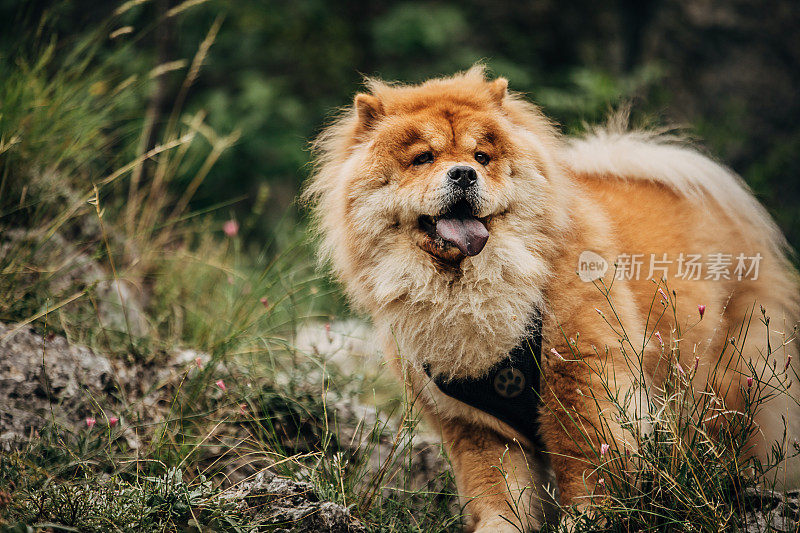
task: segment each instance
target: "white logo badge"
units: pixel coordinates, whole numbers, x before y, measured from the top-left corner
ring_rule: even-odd
[[[585,282],[591,282],[603,277],[608,269],[608,262],[600,255],[592,251],[586,250],[581,253],[578,260],[578,267],[577,269],[580,279]]]

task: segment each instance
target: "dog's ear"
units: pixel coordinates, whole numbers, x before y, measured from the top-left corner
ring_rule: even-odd
[[[495,102],[499,105],[501,105],[507,94],[508,88],[508,79],[500,77],[489,83],[490,91],[493,98]]]
[[[357,113],[358,125],[358,132],[363,133],[370,130],[375,124],[384,114],[383,107],[379,99],[372,95],[364,93],[360,93],[355,96],[354,104]]]

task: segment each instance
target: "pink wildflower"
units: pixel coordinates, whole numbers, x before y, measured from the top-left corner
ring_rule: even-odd
[[[195,362],[198,368],[201,369],[203,368],[203,362],[201,357],[196,357],[195,360]]]
[[[237,235],[239,230],[239,225],[237,221],[232,219],[227,221],[223,223],[223,231],[227,237],[233,237]]]
[[[227,388],[226,385],[222,379],[215,381],[216,384],[221,390],[226,391]]]
[[[108,418],[109,425],[110,427],[114,427],[118,422],[119,421],[118,417],[112,416]]]
[[[85,420],[85,422],[88,428],[91,429],[96,423],[96,419],[93,417],[87,417]]]
[[[602,443],[600,447],[600,453],[601,457],[603,457],[608,453],[609,449],[609,445],[606,443]]]
[[[698,310],[700,318],[701,319],[703,318],[706,308],[706,306],[701,304],[702,305],[698,305]]]
[[[551,348],[551,353],[556,356],[559,360],[564,361],[565,361],[565,359],[555,348]]]
[[[655,335],[659,342],[661,347],[663,348],[665,344],[661,335],[660,332],[656,332]]]
[[[267,297],[262,297],[260,300],[261,303],[265,308],[269,306],[269,303]]]
[[[747,387],[750,388],[752,387],[753,383],[754,382],[753,377],[748,377],[746,381],[747,381]]]
[[[667,295],[663,290],[664,289],[659,288],[658,291],[661,296],[663,299],[661,303],[663,304],[661,305],[667,305],[669,299]]]

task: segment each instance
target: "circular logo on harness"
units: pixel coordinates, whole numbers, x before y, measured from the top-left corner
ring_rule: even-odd
[[[495,391],[501,396],[505,398],[513,398],[521,394],[526,384],[526,380],[524,375],[520,370],[512,368],[505,368],[496,373],[493,383]]]

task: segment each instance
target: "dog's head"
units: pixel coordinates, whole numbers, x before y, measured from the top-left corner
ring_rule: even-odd
[[[506,94],[506,80],[500,78],[492,83],[482,83],[477,88],[483,91],[463,94],[454,91],[458,86],[432,86],[357,95],[355,102],[360,137],[373,146],[380,172],[373,175],[385,185],[380,204],[390,206],[396,222],[416,244],[438,262],[455,266],[466,257],[478,255],[486,246],[493,217],[500,216],[508,209],[510,201],[512,145],[501,111],[502,102]]]
[[[442,278],[490,266],[490,258],[509,260],[535,245],[543,225],[561,223],[553,215],[553,183],[549,176],[558,171],[551,155],[559,140],[539,110],[508,91],[506,79],[485,80],[482,68],[474,68],[466,73],[413,86],[390,85],[375,81],[368,82],[370,92],[356,95],[353,107],[323,133],[317,143],[317,170],[305,195],[316,202],[316,210],[327,253],[344,279],[375,277],[377,272],[391,272],[395,278],[414,277],[414,271],[437,272]],[[355,271],[371,267],[371,273]]]

